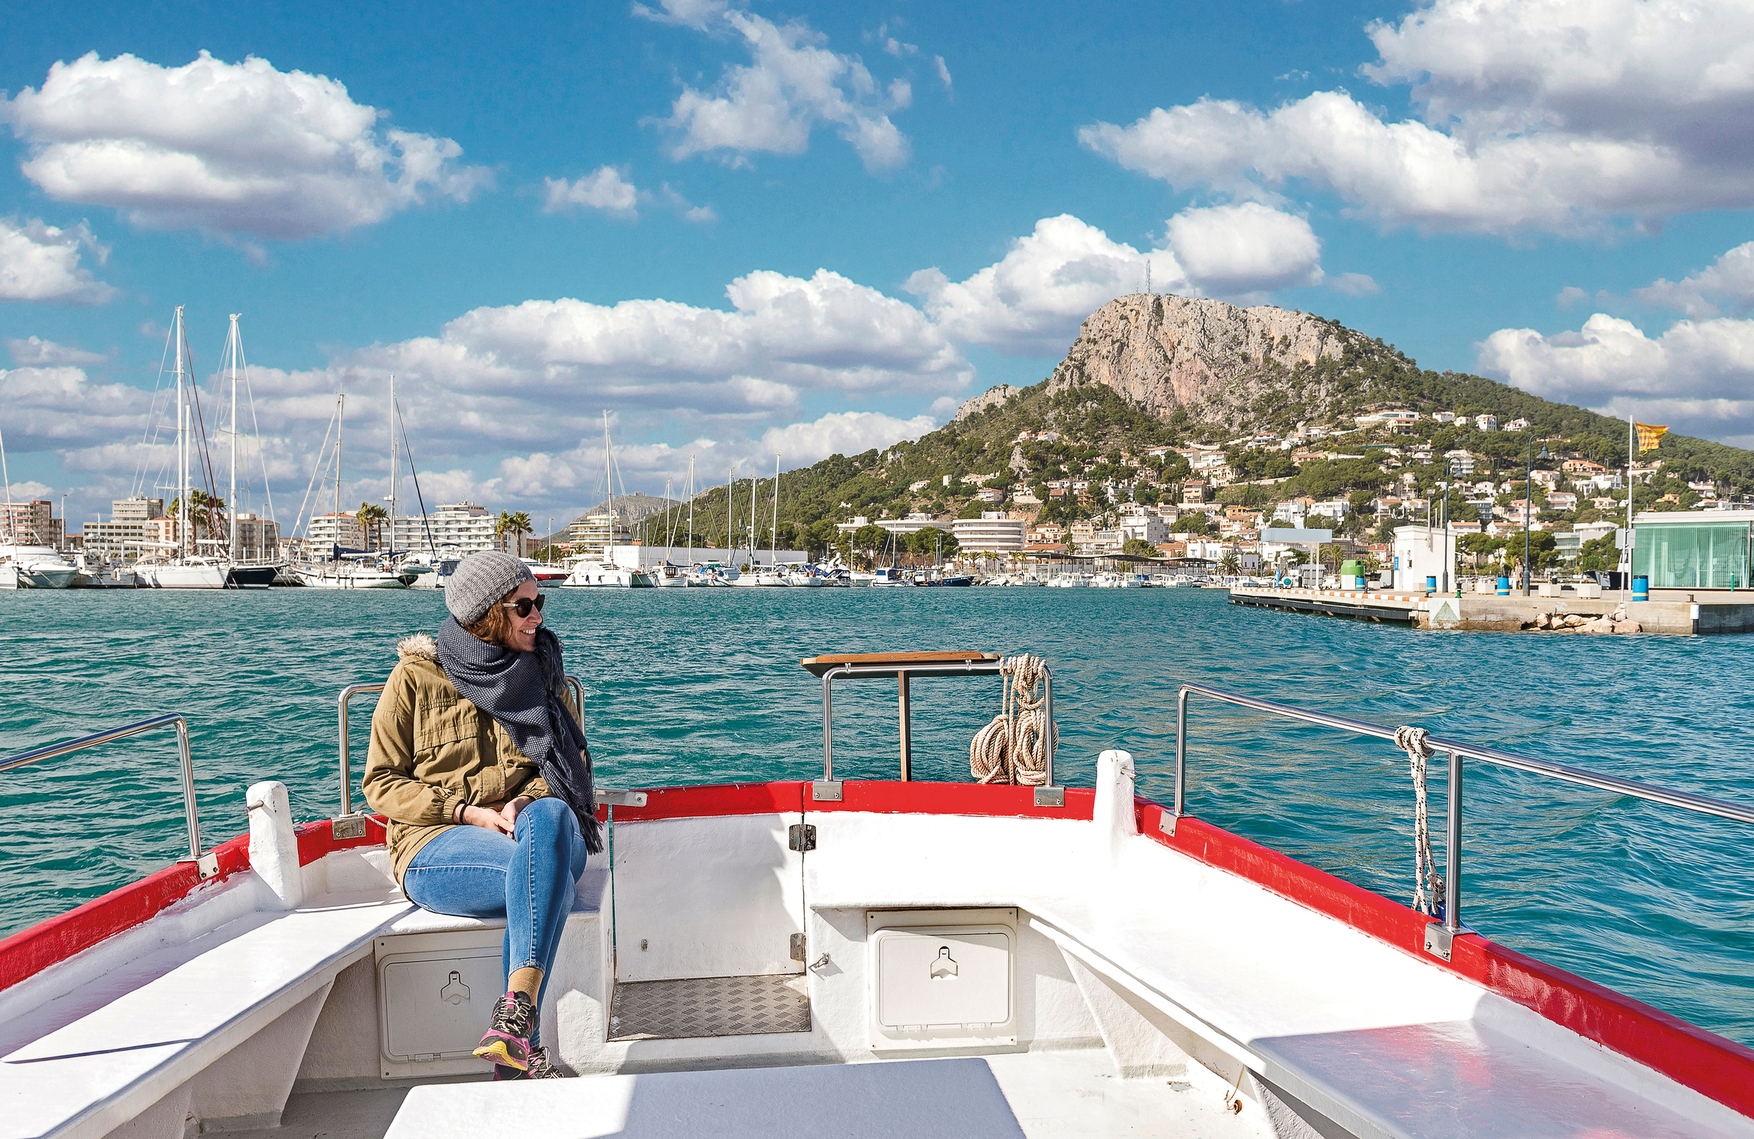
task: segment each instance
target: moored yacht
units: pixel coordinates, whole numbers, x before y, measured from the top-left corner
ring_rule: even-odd
[[[0,1086],[10,1135],[170,1138],[229,1130],[268,1133],[294,1115],[307,1134],[408,1137],[773,1135],[806,1116],[821,1135],[1045,1137],[1150,1133],[1214,1136],[1717,1137],[1754,1136],[1754,1051],[1492,941],[1461,922],[1462,888],[1436,914],[1366,891],[1223,830],[1189,812],[1180,779],[1168,806],[1136,797],[1131,755],[1103,751],[1092,788],[1059,785],[1051,745],[1004,755],[995,771],[1022,784],[911,781],[903,701],[899,780],[851,780],[835,774],[832,720],[825,721],[821,779],[597,791],[611,843],[580,880],[543,1007],[543,1043],[575,1080],[495,1084],[470,1052],[502,987],[502,922],[442,916],[414,908],[394,885],[381,818],[353,813],[346,744],[340,756],[341,815],[298,827],[283,784],[256,783],[233,815],[249,832],[205,850],[185,754],[190,859],[0,942]],[[1442,738],[1417,745],[1466,760],[1754,824],[1754,809]],[[828,697],[837,683],[1020,673],[1018,662],[974,652],[822,656],[803,661]],[[1397,730],[1187,684],[1181,695],[1388,741]],[[1444,879],[1461,887],[1463,796],[1452,774]],[[1,760],[0,770],[117,738],[113,731]],[[1037,662],[1043,713],[1052,720],[1052,675]],[[180,723],[169,715],[121,730]]]
[[[54,548],[44,545],[0,544],[0,589],[63,589],[71,587],[79,575],[79,568]]]
[[[560,586],[575,588],[650,588],[656,585],[653,575],[645,570],[623,567],[612,562],[586,559],[575,564],[568,575],[560,582]]]

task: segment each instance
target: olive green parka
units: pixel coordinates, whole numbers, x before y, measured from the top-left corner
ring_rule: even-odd
[[[399,658],[374,712],[363,792],[368,805],[388,819],[388,839],[396,880],[400,883],[409,863],[424,845],[454,823],[459,805],[493,806],[520,795],[538,798],[551,794],[534,761],[521,754],[501,725],[458,692],[438,663],[436,641],[428,634],[418,634],[404,638],[397,646]]]

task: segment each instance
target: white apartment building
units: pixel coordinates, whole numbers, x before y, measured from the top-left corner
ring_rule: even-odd
[[[495,516],[483,506],[469,502],[438,505],[424,520],[419,516],[395,518],[393,544],[397,550],[428,550],[428,530],[432,546],[441,551],[452,549],[465,554],[502,547],[495,539]]]
[[[1346,500],[1332,500],[1309,504],[1305,518],[1323,518],[1336,522],[1342,521],[1351,511],[1350,503]]]
[[[1117,523],[1123,541],[1135,539],[1145,541],[1153,545],[1168,539],[1170,532],[1170,527],[1158,513],[1141,510],[1122,515]]]
[[[1474,474],[1476,466],[1476,457],[1470,452],[1464,449],[1457,449],[1443,453],[1447,468],[1453,477],[1470,477]]]
[[[1294,528],[1302,528],[1306,523],[1308,511],[1308,503],[1292,500],[1276,504],[1271,521],[1284,523]]]
[[[307,537],[310,548],[318,558],[327,558],[336,547],[346,550],[364,550],[366,546],[365,534],[356,515],[344,512],[312,516],[307,527]]]
[[[1474,416],[1474,422],[1477,429],[1483,431],[1498,431],[1499,422],[1495,414],[1485,413]]]
[[[957,519],[950,523],[951,532],[956,538],[961,550],[969,552],[1001,552],[1020,551],[1026,547],[1027,522],[1020,518],[1014,519],[999,511],[986,511],[977,519]]]
[[[110,521],[88,522],[83,529],[83,546],[89,552],[107,557],[121,558],[140,555],[147,547],[166,545],[175,541],[175,521],[166,517],[162,498],[136,497],[113,501]]]

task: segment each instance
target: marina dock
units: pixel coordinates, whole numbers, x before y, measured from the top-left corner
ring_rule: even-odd
[[[1235,587],[1230,590],[1231,604],[1410,625],[1416,628],[1478,631],[1635,632],[1680,635],[1754,632],[1754,595],[1717,591],[1656,597],[1648,601],[1628,601],[1621,594],[1592,598],[1570,593],[1553,596],[1503,596],[1473,593],[1434,595],[1406,591],[1328,590],[1270,587]]]

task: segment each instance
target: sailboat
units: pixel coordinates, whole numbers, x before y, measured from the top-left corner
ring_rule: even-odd
[[[653,574],[640,567],[623,567],[614,562],[612,553],[617,521],[613,494],[614,464],[607,411],[603,412],[605,451],[605,486],[607,493],[608,526],[603,549],[596,561],[588,558],[577,563],[561,585],[566,587],[619,588],[653,588],[657,583]]]
[[[218,558],[200,556],[197,552],[192,476],[196,438],[200,431],[193,391],[193,379],[184,321],[184,307],[175,307],[171,340],[175,361],[177,420],[177,497],[176,542],[168,547],[176,552],[169,558],[141,559],[134,567],[136,585],[152,588],[185,589],[220,589],[230,585],[228,567]]]
[[[756,520],[758,479],[751,477],[749,540],[749,569],[732,584],[747,587],[787,587],[791,584],[787,576],[774,562],[774,556],[770,551],[770,563],[764,566],[759,564],[756,534]],[[776,453],[776,469],[774,498],[775,520],[775,533],[777,536],[777,507],[778,457]]]
[[[333,550],[331,560],[305,563],[296,570],[297,579],[306,587],[324,589],[402,589],[408,586],[414,575],[378,568],[376,554],[360,553],[342,555],[338,548]],[[335,515],[341,516],[342,430],[345,397],[343,392],[338,397],[335,425],[335,448],[332,459],[335,476]],[[392,447],[394,447],[395,417],[392,402],[391,421]]]
[[[39,544],[21,544],[16,530],[18,515],[11,497],[9,472],[6,466],[3,435],[0,433],[0,479],[6,483],[7,522],[4,542],[0,544],[0,589],[57,589],[70,587],[79,573],[78,568],[50,546]]]
[[[240,314],[230,314],[230,324],[224,357],[229,359],[230,385],[230,445],[229,530],[227,552],[227,583],[236,588],[267,588],[272,585],[280,567],[273,559],[251,562],[245,560],[240,535],[238,488],[238,383],[240,367],[245,367],[239,325]],[[273,517],[271,493],[268,488],[264,463],[263,485],[268,507],[266,517]],[[266,550],[258,550],[258,554],[265,554]]]

